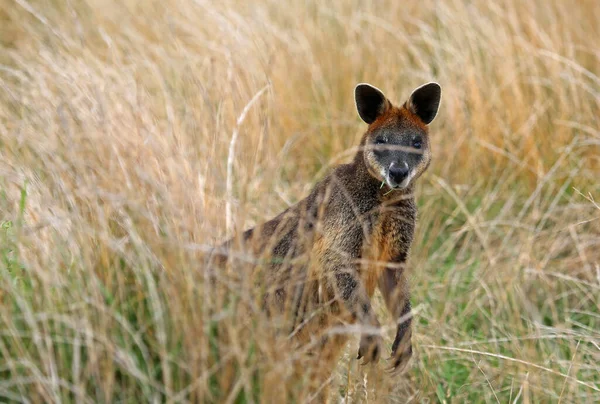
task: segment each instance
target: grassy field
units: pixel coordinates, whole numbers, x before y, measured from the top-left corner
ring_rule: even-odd
[[[360,81],[374,84],[400,103],[421,83],[438,80],[444,90],[440,111],[431,128],[433,163],[417,187],[420,216],[411,262],[412,301],[416,316],[413,337],[415,356],[405,376],[387,376],[384,363],[364,369],[355,360],[357,341],[350,343],[332,380],[334,395],[345,402],[536,402],[588,403],[600,401],[600,48],[600,7],[597,1],[485,0],[419,1],[226,1],[0,0],[0,402],[259,402],[273,387],[285,392],[292,401],[304,401],[302,380],[288,370],[295,353],[277,350],[269,332],[271,326],[260,312],[247,312],[235,297],[225,305],[204,281],[203,256],[208,249],[237,231],[268,219],[303,197],[331,166],[349,160],[365,127],[354,109],[353,86]],[[238,365],[236,376],[221,371],[222,351]],[[225,327],[234,343],[227,351],[220,346],[216,328]],[[220,390],[222,379],[235,377],[232,391]]]

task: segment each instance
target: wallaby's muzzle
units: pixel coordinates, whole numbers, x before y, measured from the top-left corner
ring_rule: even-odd
[[[388,185],[392,188],[405,188],[408,184],[410,180],[409,171],[410,173],[409,167],[406,161],[400,163],[392,162],[389,167],[388,172]]]

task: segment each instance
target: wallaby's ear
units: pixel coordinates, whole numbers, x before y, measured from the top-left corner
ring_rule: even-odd
[[[375,87],[365,83],[360,83],[355,88],[355,100],[358,113],[362,120],[368,124],[370,124],[376,120],[379,116],[385,112],[389,105],[389,102],[381,91]]]
[[[436,115],[438,110],[441,98],[441,89],[440,85],[434,82],[430,82],[415,89],[408,100],[406,105],[409,110],[418,116],[426,125],[432,122]]]

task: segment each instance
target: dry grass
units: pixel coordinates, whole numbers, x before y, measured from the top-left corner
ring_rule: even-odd
[[[353,358],[357,344],[350,344],[334,378],[340,396],[348,401],[395,402],[435,400],[461,402],[592,402],[600,400],[600,211],[600,106],[600,8],[595,1],[421,1],[243,2],[70,0],[0,0],[0,325],[0,399],[28,402],[259,401],[273,386],[301,402],[304,380],[293,378],[289,369],[294,353],[277,351],[269,336],[270,324],[258,313],[247,313],[235,298],[223,306],[203,281],[202,252],[233,232],[269,218],[303,197],[329,166],[348,160],[364,128],[353,109],[352,90],[355,82],[370,81],[398,102],[423,81],[437,80],[443,87],[442,108],[432,128],[434,162],[419,186],[420,221],[412,259],[415,359],[407,376],[391,378],[385,375],[383,363],[372,369],[361,369]],[[229,376],[219,370],[217,323],[236,341],[228,353],[239,365],[233,392],[219,391],[220,380]]]

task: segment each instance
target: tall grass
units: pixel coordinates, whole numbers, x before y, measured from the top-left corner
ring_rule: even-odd
[[[290,370],[296,353],[280,350],[262,313],[240,302],[233,282],[228,299],[205,283],[204,258],[206,250],[238,231],[268,219],[300,199],[331,166],[349,160],[365,127],[354,110],[352,91],[356,82],[372,82],[398,103],[417,85],[436,79],[444,88],[441,110],[431,129],[434,162],[417,187],[420,216],[411,262],[412,301],[415,308],[414,360],[405,376],[388,376],[383,363],[364,369],[355,361],[356,343],[350,343],[331,381],[334,398],[355,402],[589,402],[600,401],[600,52],[600,8],[595,1],[378,1],[219,1],[0,0],[0,400],[27,402],[258,402],[276,394],[304,402],[307,377],[298,377]],[[236,362],[236,373],[225,372],[220,365],[226,359]],[[230,346],[219,338],[225,328]],[[307,375],[317,363],[305,363]],[[223,381],[234,387],[224,392]]]

